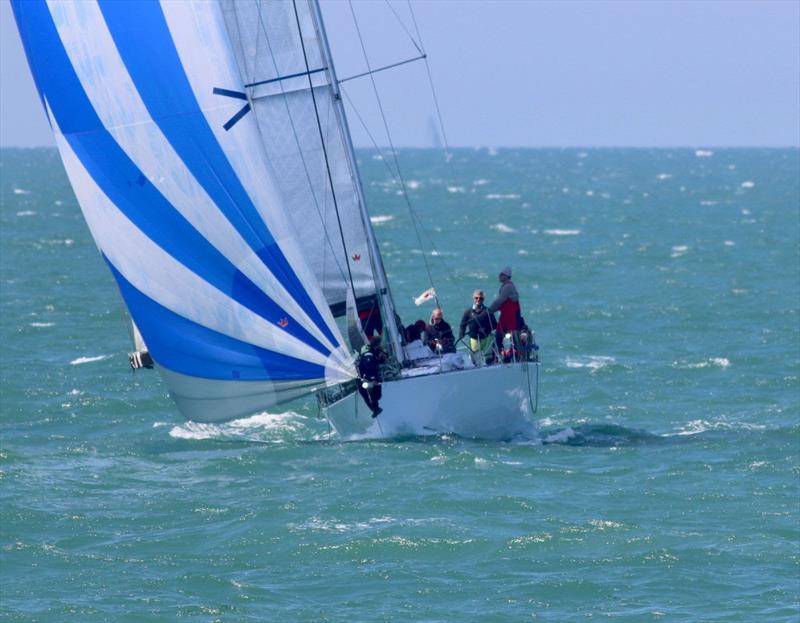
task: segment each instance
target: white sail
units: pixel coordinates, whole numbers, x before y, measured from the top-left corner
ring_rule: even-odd
[[[380,260],[371,253],[366,223],[359,203],[358,182],[348,150],[346,129],[341,126],[336,109],[336,93],[330,83],[331,73],[314,20],[313,7],[306,1],[222,0],[223,13],[246,88],[261,134],[263,147],[272,167],[287,210],[298,234],[298,242],[309,265],[313,268],[327,300],[338,316],[343,314],[351,276],[356,298],[374,297],[379,287]]]

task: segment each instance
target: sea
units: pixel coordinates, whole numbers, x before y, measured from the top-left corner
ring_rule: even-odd
[[[431,313],[412,300],[434,283],[447,319],[456,325],[475,287],[495,295],[499,269],[511,266],[526,321],[535,330],[541,358],[536,435],[499,442],[446,436],[379,440],[338,438],[311,402],[293,404],[219,426],[186,422],[179,415],[156,372],[129,368],[130,337],[119,293],[87,230],[55,149],[0,150],[0,349],[0,620],[11,622],[505,622],[530,621],[799,622],[800,603],[800,149],[509,149],[397,150],[407,203],[392,158],[370,149],[358,152],[369,208],[398,310],[406,325]]]

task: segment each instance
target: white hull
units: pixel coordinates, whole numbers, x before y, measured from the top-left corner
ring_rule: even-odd
[[[535,433],[531,401],[536,395],[536,363],[524,364],[519,363],[467,369],[407,378],[383,383],[381,406],[383,412],[374,420],[359,393],[352,394],[324,409],[325,414],[336,431],[343,437],[362,436],[388,438],[392,437],[455,434],[463,437],[499,440],[506,440],[518,436],[532,437]]]

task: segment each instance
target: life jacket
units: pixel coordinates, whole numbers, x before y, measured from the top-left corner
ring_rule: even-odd
[[[358,362],[358,369],[362,378],[372,381],[381,381],[380,362],[375,352],[367,346],[361,352]]]
[[[515,331],[518,327],[517,321],[520,314],[520,307],[519,302],[509,299],[502,303],[499,309],[500,317],[498,324],[498,332],[504,333],[510,331]]]

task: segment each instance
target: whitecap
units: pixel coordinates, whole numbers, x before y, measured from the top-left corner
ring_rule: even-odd
[[[721,421],[713,422],[706,420],[692,420],[686,424],[679,430],[673,433],[668,433],[664,435],[665,437],[695,435],[711,430],[762,430],[767,429],[765,425],[742,422],[736,423]]]
[[[477,179],[472,182],[473,186],[480,186],[485,185],[489,183],[489,181],[490,180],[481,178],[482,179]]]
[[[672,174],[665,173],[661,173],[657,175],[657,179],[662,180],[666,180],[672,178]]]
[[[70,365],[80,365],[85,363],[89,363],[103,360],[107,359],[111,357],[111,355],[98,355],[100,356],[86,357],[80,357],[70,361]]]
[[[448,186],[446,190],[450,193],[465,193],[465,188],[461,186]]]
[[[370,220],[373,225],[377,225],[385,223],[394,220],[395,217],[391,215],[377,215],[372,217],[371,215]]]
[[[377,161],[381,161],[384,159],[382,155],[380,154],[376,154],[372,156],[372,160]]]
[[[516,230],[502,223],[496,223],[498,224],[491,225],[490,228],[501,233],[512,233],[516,231]]]
[[[496,193],[491,194],[487,194],[485,199],[494,200],[510,200],[519,199],[521,195],[513,193],[502,194]]]
[[[590,197],[594,196],[594,191],[592,190],[587,190],[585,193],[585,195]]]
[[[695,156],[698,157],[710,157],[714,155],[714,152],[710,150],[706,150],[698,149],[699,150],[695,150]]]
[[[487,150],[487,153],[488,155],[493,157],[498,155],[498,151],[497,148],[493,147],[489,147]]]
[[[609,356],[586,356],[574,357],[568,356],[565,361],[565,365],[569,368],[588,368],[593,373],[610,365],[616,362],[616,358]]]
[[[679,364],[676,361],[673,365],[678,368],[695,369],[700,369],[715,366],[715,367],[726,368],[730,366],[730,359],[723,357],[713,357],[702,361],[693,363]]]
[[[29,190],[23,189],[15,187],[13,189],[13,193],[16,195],[28,195],[32,192]]]
[[[188,421],[171,429],[169,435],[174,438],[200,440],[236,437],[254,440],[254,435],[258,434],[259,438],[264,433],[296,433],[304,429],[307,418],[295,412],[290,411],[276,414],[262,413],[220,424],[194,422]]]
[[[681,256],[688,252],[690,246],[686,245],[674,245],[672,249],[671,257],[676,258]]]
[[[752,188],[755,186],[754,182],[747,180],[749,181],[742,182],[740,186],[742,187],[740,188]]]
[[[579,229],[547,229],[542,232],[547,235],[558,236],[568,236],[579,235],[582,231]]]
[[[700,203],[701,206],[712,206],[717,205],[718,202],[713,200],[701,200]]]
[[[729,240],[725,240],[724,243],[725,246],[732,247],[736,245],[737,244],[733,241]]]
[[[521,256],[525,256],[529,255],[529,251],[525,249],[519,249],[517,253],[517,254]]]
[[[577,434],[571,427],[567,427],[567,428],[563,430],[553,434],[547,436],[544,440],[545,443],[564,443],[577,436]]]
[[[581,152],[577,154],[577,158],[582,159],[584,159],[588,157],[588,153],[586,152]]]
[[[15,216],[32,216],[36,214],[36,212],[32,210],[26,210],[22,211],[18,211]]]
[[[415,180],[410,180],[406,182],[406,187],[412,190],[417,190],[420,186],[420,182]]]
[[[751,215],[751,210],[747,209],[748,208],[745,208],[741,209],[741,214],[745,216]]]
[[[42,328],[55,326],[55,322],[32,322],[28,325],[32,327]]]

